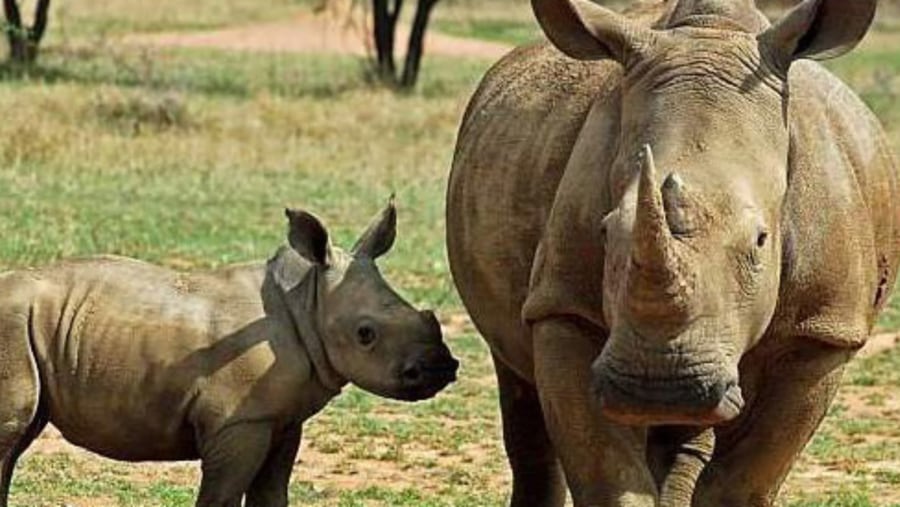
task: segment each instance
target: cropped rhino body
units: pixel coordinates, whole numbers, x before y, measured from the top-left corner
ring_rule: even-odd
[[[44,268],[0,274],[0,405],[1,505],[5,507],[15,461],[49,421],[58,427],[68,441],[111,458],[128,461],[201,459],[203,477],[197,505],[239,507],[245,495],[248,507],[286,507],[288,484],[300,441],[302,423],[338,394],[348,380],[379,394],[413,401],[432,396],[453,380],[457,364],[442,342],[440,328],[432,313],[415,311],[387,286],[373,263],[393,243],[395,214],[391,205],[348,255],[330,247],[322,224],[305,212],[289,211],[291,248],[283,248],[267,263],[239,265],[204,273],[181,273],[126,258],[107,257],[59,263]]]
[[[674,0],[642,4],[622,16],[584,0],[532,0],[536,15],[552,43],[520,48],[503,59],[485,76],[463,119],[447,194],[448,251],[455,282],[474,322],[491,346],[498,378],[506,448],[513,474],[512,506],[562,506],[567,485],[577,506],[771,506],[789,469],[823,418],[838,386],[844,365],[864,343],[893,287],[900,258],[900,216],[897,171],[878,120],[848,88],[819,64],[805,60],[835,57],[853,48],[865,34],[874,15],[875,1],[808,0],[772,26],[749,0]]]

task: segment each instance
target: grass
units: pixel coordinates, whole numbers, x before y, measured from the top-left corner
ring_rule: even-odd
[[[100,38],[117,34],[165,31],[181,31],[209,29],[281,19],[297,13],[299,7],[308,7],[320,4],[321,0],[268,0],[262,8],[259,2],[252,0],[198,0],[187,2],[176,0],[157,0],[153,2],[135,2],[128,0],[70,0],[51,4],[51,30],[48,35],[50,43],[72,37],[83,37]],[[21,2],[27,6],[30,2]]]
[[[806,507],[810,506],[839,507],[898,506],[900,502],[897,492],[900,480],[900,431],[896,422],[900,400],[896,395],[900,380],[900,349],[896,348],[890,351],[850,363],[845,378],[845,383],[822,426],[812,440],[788,484],[794,486],[790,507]]]
[[[54,259],[106,251],[184,267],[207,266],[268,256],[283,241],[282,207],[288,204],[304,206],[320,214],[333,228],[337,244],[348,245],[393,191],[399,195],[401,235],[396,250],[386,263],[401,285],[417,299],[436,305],[451,298],[442,235],[432,233],[442,225],[444,182],[449,166],[455,126],[461,112],[463,91],[472,88],[485,63],[431,59],[425,69],[426,80],[418,92],[404,96],[369,87],[360,61],[352,58],[257,56],[249,60],[225,53],[178,51],[151,60],[142,55],[106,56],[47,53],[42,68],[31,77],[9,79],[0,85],[0,107],[5,113],[0,131],[0,229],[5,239],[0,246],[1,261],[10,268]]]
[[[512,3],[506,0],[452,0],[435,7],[433,28],[443,33],[456,36],[517,45],[535,41],[543,37],[540,28],[534,18],[527,2]]]
[[[303,1],[276,0],[260,10],[257,2],[200,0],[189,5],[167,0],[149,7],[124,0],[77,0],[57,5],[64,36],[55,32],[37,70],[0,69],[0,263],[7,268],[41,264],[63,257],[105,253],[128,255],[187,270],[267,257],[284,241],[283,205],[303,206],[322,216],[338,244],[348,245],[392,192],[399,194],[400,230],[396,248],[383,263],[389,277],[401,291],[419,304],[437,307],[445,317],[461,310],[450,283],[443,245],[443,195],[458,122],[469,94],[491,61],[427,57],[420,88],[402,95],[372,86],[363,61],[349,57],[246,54],[193,50],[140,53],[82,42],[104,40],[96,34],[204,28],[279,18]],[[495,386],[486,346],[468,326],[452,336],[451,346],[464,362],[459,382],[433,401],[412,405],[384,401],[352,388],[306,426],[304,450],[294,476],[292,505],[501,507],[508,490],[508,473],[501,448]],[[890,506],[900,485],[900,435],[896,429],[900,350],[852,363],[839,399],[787,484],[783,506],[834,507]],[[192,506],[198,471],[194,464],[121,464],[81,453],[31,453],[22,460],[13,485],[12,506]],[[859,51],[829,65],[859,91],[887,125],[894,148],[900,147],[900,109],[897,105],[900,47],[896,32],[879,33]],[[532,38],[535,31],[523,8],[492,0],[476,11],[471,0],[448,1],[436,10],[436,27],[449,33],[513,43]],[[881,323],[885,329],[900,329],[900,301],[895,299]]]

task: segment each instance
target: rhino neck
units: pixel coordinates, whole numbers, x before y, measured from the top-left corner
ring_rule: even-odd
[[[298,340],[305,350],[314,370],[313,374],[323,388],[331,394],[338,394],[349,381],[334,368],[328,357],[319,327],[319,311],[324,283],[320,269],[312,265],[308,270],[300,283],[291,289],[289,295],[274,283],[267,283],[272,290],[264,290],[263,294],[270,294],[274,291],[280,307],[287,313],[297,335]],[[271,282],[271,277],[267,275],[267,280]]]

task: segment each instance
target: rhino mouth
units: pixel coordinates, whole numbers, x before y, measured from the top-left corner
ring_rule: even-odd
[[[433,397],[449,385],[457,380],[458,361],[452,358],[448,358],[434,363],[417,363],[410,367],[405,368],[399,373],[401,390],[396,397],[404,401],[419,401]]]
[[[628,425],[679,425],[708,426],[724,423],[738,417],[744,406],[744,399],[737,379],[723,371],[715,371],[701,375],[652,378],[647,376],[623,372],[602,360],[595,370],[594,390],[604,415],[615,422]]]

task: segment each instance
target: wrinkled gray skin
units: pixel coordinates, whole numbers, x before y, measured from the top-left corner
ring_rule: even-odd
[[[386,285],[373,260],[391,248],[395,235],[396,213],[391,204],[363,235],[350,254],[331,248],[325,228],[307,212],[288,210],[290,248],[283,248],[267,263],[239,265],[205,273],[185,274],[124,258],[108,257],[61,263],[44,268],[0,274],[0,454],[3,458],[0,506],[6,507],[10,480],[16,460],[49,421],[72,443],[111,458],[130,461],[202,459],[202,481],[196,506],[239,507],[245,495],[248,507],[287,507],[288,484],[300,441],[302,423],[322,408],[348,381],[379,395],[410,401],[432,397],[454,379],[458,364],[443,343],[439,325],[432,312],[418,312]]]
[[[897,173],[879,122],[847,87],[813,60],[834,57],[851,50],[865,34],[874,15],[875,0],[807,0],[771,26],[750,0],[673,0],[641,5],[622,16],[585,0],[533,0],[534,12],[552,43],[519,48],[490,70],[470,104],[462,124],[448,194],[448,249],[455,282],[476,324],[491,346],[499,381],[505,441],[514,479],[512,506],[561,506],[567,484],[577,506],[771,506],[788,471],[822,419],[839,383],[843,366],[865,342],[894,284],[900,249]]]

